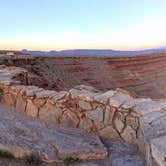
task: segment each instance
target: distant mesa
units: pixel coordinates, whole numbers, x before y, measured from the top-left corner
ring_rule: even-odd
[[[67,50],[57,51],[51,50],[53,51],[37,51],[25,50],[27,49],[22,50],[22,53],[27,54],[33,55],[48,56],[134,56],[138,55],[149,54],[164,51],[166,51],[166,47],[162,47],[158,48],[144,50],[132,51],[123,51],[119,50],[105,49],[81,49]]]

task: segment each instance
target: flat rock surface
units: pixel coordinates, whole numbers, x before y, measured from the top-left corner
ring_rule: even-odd
[[[56,164],[56,166],[146,166],[146,164],[144,158],[138,151],[138,149],[136,145],[132,145],[128,143],[124,142],[118,141],[105,140],[104,143],[107,146],[109,154],[107,158],[103,160],[84,161],[72,164],[66,165],[68,164]],[[2,165],[0,163],[0,166],[28,166],[23,163],[19,162],[9,161],[2,160]],[[51,164],[45,165],[46,164],[40,166],[55,166],[55,164]]]
[[[160,165],[164,165],[165,164],[166,166],[166,136],[164,136],[154,139],[151,141],[152,155],[155,159],[158,164]]]
[[[104,159],[107,155],[107,150],[103,144],[100,140],[98,136],[90,134],[88,134],[77,129],[66,129],[58,127],[53,126],[49,126],[37,120],[21,115],[5,106],[0,105],[0,150],[6,149],[10,150],[13,154],[19,157],[25,154],[34,153],[39,154],[42,159],[47,159],[48,161],[53,160],[60,159],[64,159],[71,156],[73,157],[77,157],[81,159]]]
[[[85,159],[96,158],[96,160],[82,160],[77,163],[71,165],[73,166],[134,166],[146,166],[145,161],[143,156],[139,152],[137,146],[129,144],[124,142],[107,140],[101,142],[98,137],[91,134],[87,134],[76,129],[66,129],[58,127],[53,126],[49,126],[41,122],[17,113],[7,107],[0,105],[0,144],[8,147],[12,146],[19,147],[26,149],[33,152],[40,152],[40,154],[45,154],[51,160],[61,158],[78,154],[78,158],[82,155]],[[9,160],[0,158],[0,166],[26,166],[26,164],[21,161]],[[100,160],[99,159],[104,157],[107,153],[106,154],[106,148],[107,146],[108,154],[107,158]],[[45,163],[41,166],[54,166],[55,164],[45,164]],[[58,166],[65,166],[65,164],[56,164]]]

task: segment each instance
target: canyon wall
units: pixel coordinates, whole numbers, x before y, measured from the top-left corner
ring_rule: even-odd
[[[166,80],[166,53],[156,53],[143,56],[129,57],[42,57],[24,56],[20,56],[9,58],[5,58],[0,60],[2,64],[12,65],[26,68],[30,72],[39,75],[40,81],[36,82],[35,85],[51,90],[68,90],[75,86],[82,84],[95,87],[100,90],[106,91],[111,89],[115,89],[120,87],[131,92],[132,93],[144,97],[150,97],[156,99],[162,98],[166,97],[166,88],[165,84]]]

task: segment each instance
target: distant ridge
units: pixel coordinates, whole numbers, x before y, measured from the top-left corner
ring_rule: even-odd
[[[166,51],[166,47],[160,47],[162,48],[151,49],[135,51],[126,51],[106,49],[77,49],[71,50],[53,51],[37,51],[25,50],[27,49],[22,50],[22,53],[27,54],[33,55],[48,56],[132,56],[137,55],[148,54],[158,52],[162,52]]]

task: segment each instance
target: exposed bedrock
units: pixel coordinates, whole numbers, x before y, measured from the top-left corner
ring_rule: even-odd
[[[21,68],[0,66],[0,94],[1,102],[13,108],[19,112],[41,120],[45,122],[49,125],[57,125],[69,128],[78,128],[87,132],[95,133],[103,138],[110,138],[114,140],[122,140],[134,144],[138,144],[141,151],[145,154],[148,166],[152,166],[155,162],[160,166],[165,166],[166,160],[166,119],[166,100],[164,99],[156,100],[148,98],[137,98],[132,96],[131,94],[124,90],[119,88],[115,90],[111,90],[104,92],[98,90],[92,87],[83,85],[77,86],[67,91],[62,91],[46,90],[36,86],[28,85],[35,76],[30,74],[27,70]]]
[[[83,84],[88,85],[95,87],[100,90],[105,90],[115,89],[121,87],[132,92],[133,92],[139,96],[143,96],[153,98],[161,98],[166,97],[166,88],[165,84],[166,80],[166,53],[157,53],[143,56],[131,57],[43,57],[23,56],[8,58],[1,59],[1,63],[9,65],[21,66],[36,74],[40,77],[40,82],[37,81],[36,84],[48,89],[61,90],[68,90],[72,88],[77,85]]]

